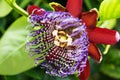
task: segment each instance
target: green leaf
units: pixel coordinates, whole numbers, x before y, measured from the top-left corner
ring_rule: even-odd
[[[97,1],[93,0],[84,0],[84,1],[86,5],[89,10],[93,8],[98,8],[100,4],[99,1],[95,0]]]
[[[37,80],[79,80],[79,78],[77,76],[73,75],[68,76],[63,78],[64,77],[51,76],[50,75],[45,73],[45,70],[40,68],[41,67],[37,67],[35,68],[30,70],[24,73],[26,74],[26,75]]]
[[[8,76],[3,76],[5,77],[1,80],[29,80],[29,76],[28,78],[27,76],[23,74],[18,74],[20,75]]]
[[[12,9],[5,1],[6,0],[0,0],[0,17],[3,17],[9,14]]]
[[[120,0],[105,0],[101,3],[99,11],[100,19],[103,20],[112,19],[116,18],[120,18]]]
[[[33,67],[34,66],[34,62],[32,58],[30,58],[30,56],[26,53],[25,48],[26,42],[27,32],[26,27],[30,24],[27,22],[27,18],[26,17],[22,17],[20,18],[14,22],[6,32],[0,41],[0,74],[5,75],[12,75],[20,73],[29,69]]]
[[[118,49],[116,49],[112,47],[107,55],[105,55],[105,57],[103,59],[100,70],[102,70],[100,71],[107,75],[114,78],[119,79],[120,79],[120,50]]]
[[[1,22],[0,25],[0,32],[4,33],[5,29],[6,19],[5,18],[1,18],[0,21]]]
[[[98,26],[101,28],[104,28],[113,29],[115,26],[117,22],[117,20],[115,19],[109,19],[111,20],[99,21],[97,25]]]

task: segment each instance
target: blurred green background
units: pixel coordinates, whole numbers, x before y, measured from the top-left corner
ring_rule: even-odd
[[[27,32],[26,27],[29,26],[29,22],[28,24],[27,20],[28,19],[23,17],[10,7],[5,1],[6,0],[0,0],[0,80],[80,80],[74,75],[72,75],[65,78],[62,78],[50,76],[46,74],[45,75],[45,70],[40,68],[39,66],[35,66],[34,68],[34,61],[30,60],[26,52],[24,52],[25,43],[24,42],[26,38]],[[103,53],[103,59],[101,63],[97,63],[93,60],[90,58],[89,57],[91,72],[89,80],[120,80],[120,42],[117,43],[109,48],[104,45],[97,45]],[[66,4],[67,0],[16,0],[17,4],[22,8],[26,10],[27,6],[32,5],[36,5],[47,10],[53,10],[49,7],[48,3],[53,2],[57,2],[63,5],[64,7]],[[116,17],[118,19],[106,20],[102,20],[98,19],[98,26],[107,28],[114,29],[120,32],[120,19]],[[97,8],[99,11],[101,3],[104,0],[84,0],[83,5],[83,11],[87,11],[93,8]],[[107,53],[107,55],[105,52],[106,48],[108,48],[109,49]],[[110,0],[106,0],[107,2],[112,1]],[[119,2],[118,6],[120,4],[120,0]],[[119,12],[118,10],[117,14]]]

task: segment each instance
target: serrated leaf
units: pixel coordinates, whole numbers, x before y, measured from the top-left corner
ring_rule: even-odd
[[[101,20],[105,20],[117,18],[120,18],[120,13],[119,15],[120,11],[120,0],[105,0],[101,3],[99,11],[100,18]]]
[[[3,17],[9,14],[12,9],[5,1],[6,0],[0,0],[0,17]]]
[[[102,72],[107,75],[114,78],[119,79],[120,79],[120,60],[119,62],[120,58],[120,50],[118,49],[116,49],[112,47],[107,55],[105,55],[105,58],[104,56],[103,61],[100,68],[101,72]]]
[[[27,32],[26,27],[30,24],[27,22],[27,18],[26,17],[22,17],[18,19],[10,26],[10,27],[6,32],[0,41],[0,74],[3,75],[12,75],[20,73],[33,67],[34,66],[34,62],[32,58],[30,58],[30,56],[26,53],[25,48],[26,42]]]

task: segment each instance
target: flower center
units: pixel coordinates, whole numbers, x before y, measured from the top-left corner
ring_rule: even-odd
[[[55,38],[54,40],[54,44],[58,46],[63,47],[70,46],[72,42],[72,39],[68,34],[61,30],[62,31],[54,30],[52,33]]]

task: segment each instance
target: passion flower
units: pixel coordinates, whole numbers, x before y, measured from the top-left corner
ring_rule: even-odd
[[[46,69],[46,73],[50,74],[51,75],[60,76],[64,77],[71,74],[78,73],[80,80],[88,80],[88,78],[90,74],[90,66],[88,60],[88,55],[90,56],[98,62],[102,61],[102,56],[100,51],[96,46],[96,44],[109,44],[113,45],[114,44],[120,40],[120,36],[118,32],[114,30],[108,30],[110,29],[96,27],[97,20],[98,16],[97,11],[93,9],[87,12],[82,12],[82,0],[75,0],[77,1],[72,0],[68,0],[66,7],[66,8],[59,4],[54,2],[49,5],[54,9],[53,13],[52,11],[46,11],[36,6],[28,6],[27,10],[29,14],[29,21],[32,25],[31,30],[29,35],[29,39],[27,45],[28,50],[31,55],[31,56],[35,56],[35,61],[39,63],[40,60],[40,65]]]
[[[87,35],[85,23],[80,19],[79,18],[75,18],[68,12],[56,12],[46,11],[39,15],[35,14],[35,9],[29,17],[29,20],[32,24],[33,25],[30,33],[29,38],[27,45],[27,47],[32,56],[35,55],[33,56],[37,55],[39,57],[35,58],[35,61],[44,60],[41,64],[40,62],[41,67],[47,68],[46,69],[46,73],[51,74],[49,75],[63,76],[61,77],[67,76],[76,72],[80,75],[80,74],[84,69],[84,68],[86,65],[86,63],[88,55],[88,51],[89,43]],[[42,29],[41,26],[44,26]]]

